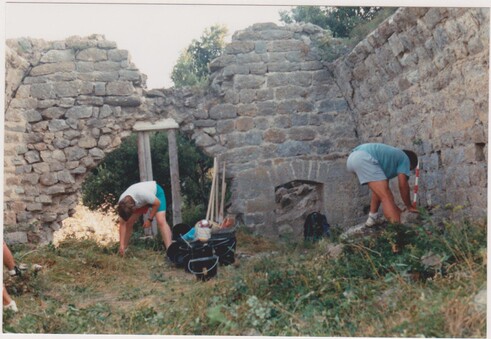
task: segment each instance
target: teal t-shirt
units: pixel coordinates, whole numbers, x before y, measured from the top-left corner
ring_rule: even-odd
[[[377,160],[384,173],[389,180],[395,177],[400,173],[410,176],[410,161],[408,156],[400,149],[387,145],[380,143],[368,143],[357,146],[353,151],[363,151],[369,154],[376,160]]]

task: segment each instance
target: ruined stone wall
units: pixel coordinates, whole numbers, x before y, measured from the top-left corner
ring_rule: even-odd
[[[7,43],[4,190],[4,222],[6,239],[17,242],[50,240],[51,235],[74,210],[85,175],[129,135],[135,122],[174,117],[183,133],[188,133],[205,152],[227,162],[227,176],[231,181],[231,210],[246,225],[263,234],[274,236],[286,232],[299,236],[302,217],[289,223],[285,209],[277,201],[284,187],[293,182],[314,192],[304,200],[316,202],[308,208],[320,208],[332,225],[345,227],[359,221],[369,203],[368,192],[345,167],[347,153],[360,142],[381,142],[415,150],[421,157],[420,205],[447,203],[466,205],[475,216],[484,216],[486,211],[489,66],[489,9],[402,8],[357,46],[352,53],[332,63],[323,63],[316,41],[325,33],[314,25],[293,25],[257,24],[236,33],[222,56],[213,61],[210,86],[205,89],[145,89],[145,78],[131,62],[127,51],[117,49],[116,44],[98,36],[53,42],[29,39],[12,40]],[[305,215],[312,210],[301,209],[296,214]]]
[[[420,196],[422,205],[433,204],[451,204],[465,206],[473,216],[485,216],[487,203],[487,173],[489,93],[489,8],[404,8],[397,12],[364,40],[347,56],[331,66],[335,78],[349,104],[361,142],[382,142],[417,151],[421,161]]]
[[[48,42],[28,38],[8,41],[6,48],[6,74],[4,162],[4,230],[7,239],[18,242],[51,240],[53,231],[59,229],[62,221],[74,212],[81,184],[87,171],[94,167],[110,152],[120,145],[122,138],[129,135],[136,120],[149,117],[140,113],[138,109],[143,100],[142,85],[146,79],[130,62],[127,51],[117,49],[115,43],[107,41],[100,35],[87,38],[72,37],[64,41]]]
[[[297,180],[316,183],[322,199],[321,211],[327,214],[330,222],[336,225],[351,224],[359,215],[352,211],[358,202],[359,188],[352,175],[345,170],[345,158],[350,149],[357,144],[353,121],[347,103],[334,79],[321,61],[321,56],[316,49],[316,42],[324,33],[320,28],[313,25],[278,26],[271,24],[257,24],[235,34],[222,56],[214,60],[210,66],[213,72],[208,98],[204,104],[190,93],[185,105],[178,108],[174,102],[164,99],[170,96],[164,91],[153,90],[148,93],[158,99],[148,106],[169,114],[180,122],[181,130],[189,132],[198,146],[202,147],[210,156],[219,156],[227,165],[227,176],[232,179],[232,204],[230,211],[248,226],[263,234],[278,235],[280,229],[298,235],[302,230],[303,222],[298,221],[286,224],[279,218],[274,191],[278,186]],[[298,219],[303,220],[310,211],[309,207],[298,210]]]

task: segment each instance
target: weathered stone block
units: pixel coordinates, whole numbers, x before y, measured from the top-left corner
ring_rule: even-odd
[[[131,107],[137,107],[141,105],[142,100],[140,96],[136,95],[132,95],[128,96],[110,96],[104,97],[104,103],[110,105],[114,106]]]
[[[26,152],[24,155],[25,160],[30,164],[38,162],[41,160],[40,157],[39,152],[34,150],[33,150]]]
[[[211,119],[219,120],[226,119],[235,118],[237,115],[237,109],[235,105],[229,104],[218,104],[220,105],[213,106],[209,111],[209,115]]]
[[[231,43],[226,45],[225,50],[225,54],[242,54],[251,52],[254,50],[255,46],[254,42],[248,41],[232,41]]]
[[[40,114],[37,110],[31,109],[30,110],[26,110],[24,113],[24,115],[26,119],[29,123],[41,121],[42,119],[41,112]]]
[[[73,61],[75,57],[74,52],[74,51],[70,49],[65,49],[67,50],[50,50],[43,54],[43,55],[40,60],[43,63],[56,63],[69,61]]]
[[[106,94],[108,95],[123,96],[127,95],[131,95],[134,91],[135,90],[131,82],[127,81],[117,81],[113,82],[109,82],[106,86]]]
[[[65,120],[59,119],[52,119],[54,120],[50,120],[48,126],[49,131],[54,132],[62,131],[70,128],[67,124]]]
[[[91,47],[93,48],[89,48],[79,51],[76,56],[76,60],[87,61],[95,62],[98,61],[103,61],[108,59],[108,55],[106,50],[95,48]]]
[[[259,89],[265,83],[265,79],[263,76],[255,75],[243,75],[239,74],[234,77],[235,87],[237,90],[246,89]]]
[[[75,147],[68,147],[63,150],[65,153],[66,157],[68,161],[73,161],[82,159],[83,157],[87,155],[87,150],[84,149],[78,146],[73,146]]]
[[[65,115],[67,118],[78,119],[88,118],[92,116],[93,114],[93,108],[90,106],[76,106],[71,108],[66,111]]]
[[[279,143],[283,143],[286,139],[286,133],[284,130],[272,128],[267,130],[263,133],[263,138],[265,142]]]
[[[254,122],[253,118],[249,117],[240,117],[236,120],[235,125],[236,130],[243,132],[244,131],[248,131],[254,128]]]

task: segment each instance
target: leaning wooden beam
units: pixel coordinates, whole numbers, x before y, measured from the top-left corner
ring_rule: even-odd
[[[218,220],[219,223],[223,223],[222,222],[224,218],[224,207],[226,190],[225,171],[226,166],[225,168],[226,163],[227,162],[223,161],[222,178],[221,197],[220,210]]]
[[[215,169],[217,160],[218,159],[214,158],[214,163],[212,177],[212,186],[211,186],[209,199],[207,212],[206,216],[206,220],[210,220],[210,218],[212,215],[212,208],[214,197],[216,176],[216,172]]]

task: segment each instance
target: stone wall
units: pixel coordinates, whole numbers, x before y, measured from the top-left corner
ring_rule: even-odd
[[[321,56],[316,50],[316,41],[324,32],[318,27],[310,25],[280,27],[274,24],[257,24],[236,33],[222,56],[211,62],[212,75],[210,92],[205,102],[189,93],[186,104],[164,99],[175,95],[169,95],[169,91],[152,90],[148,94],[159,99],[151,103],[147,102],[156,112],[167,112],[180,123],[181,129],[191,134],[197,145],[201,147],[211,156],[218,156],[227,163],[227,176],[232,179],[232,205],[229,212],[237,215],[246,225],[264,234],[277,235],[279,226],[298,233],[301,226],[298,221],[293,225],[284,225],[276,220],[275,188],[294,180],[301,180],[320,184],[324,199],[321,211],[329,215],[330,222],[342,225],[352,223],[360,215],[352,212],[358,200],[352,197],[358,196],[359,187],[353,184],[353,176],[345,171],[345,156],[357,143],[353,121],[346,101],[330,73],[321,62]],[[305,217],[310,211],[306,209],[299,211],[299,218]]]
[[[6,98],[4,157],[4,229],[8,240],[20,242],[46,240],[52,240],[52,232],[60,228],[62,221],[73,213],[78,201],[80,187],[86,173],[103,159],[105,155],[118,147],[124,137],[130,134],[133,124],[139,119],[148,119],[148,115],[142,114],[138,108],[144,99],[142,89],[145,79],[131,63],[127,51],[117,49],[115,43],[107,41],[101,36],[95,35],[87,38],[72,37],[64,41],[48,42],[28,38],[8,41],[6,48]]]
[[[289,224],[282,218],[290,212],[277,207],[277,190],[292,182],[302,182],[315,189],[313,198],[333,226],[345,227],[361,220],[369,203],[367,187],[360,187],[355,176],[345,170],[345,161],[350,149],[360,142],[378,141],[416,150],[422,161],[420,188],[421,203],[448,203],[468,205],[474,216],[485,216],[486,206],[489,17],[489,9],[448,9],[402,8],[356,47],[353,52],[331,64],[324,63],[316,45],[324,31],[313,25],[293,25],[257,24],[235,33],[224,54],[211,63],[212,77],[208,89],[145,89],[145,78],[129,60],[129,54],[99,35],[86,38],[73,37],[57,42],[27,39],[10,40],[7,45],[7,76],[6,81],[4,218],[6,237],[14,242],[50,240],[52,234],[73,211],[84,176],[129,135],[135,122],[172,117],[178,122],[182,132],[189,134],[206,153],[226,161],[232,194],[230,211],[249,227],[262,234],[274,236],[286,230],[296,235],[301,231],[301,217]],[[311,210],[305,209],[296,214],[306,214]]]
[[[487,200],[487,173],[489,93],[489,8],[409,8],[398,11],[365,39],[346,57],[338,61],[330,67],[338,84],[349,104],[361,142],[382,142],[417,151],[421,161],[419,202],[424,206],[428,204],[449,204],[465,206],[470,214],[476,216],[486,216]]]

